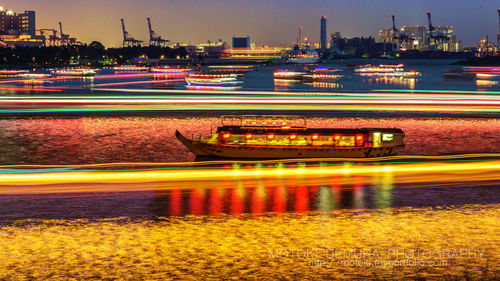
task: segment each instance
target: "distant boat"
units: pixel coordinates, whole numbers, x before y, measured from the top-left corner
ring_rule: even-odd
[[[238,75],[234,74],[191,74],[185,77],[186,84],[187,82],[186,88],[196,90],[235,90],[241,88],[239,85],[243,83],[242,81],[237,81]]]
[[[68,68],[66,69],[62,69],[54,70],[53,73],[59,76],[69,76],[84,77],[93,76],[98,72],[94,69],[84,68]]]
[[[274,72],[273,77],[274,75],[274,79],[297,80],[302,80],[307,73],[305,72],[287,71],[279,71],[281,70]]]
[[[28,71],[26,70],[0,70],[0,78],[13,78],[20,77],[24,74],[28,73]]]
[[[149,70],[149,68],[145,66],[131,65],[122,65],[118,66],[114,66],[113,69],[113,70],[118,71],[128,72],[133,71],[145,71]]]
[[[456,69],[448,72],[446,72],[443,74],[444,78],[451,79],[474,79],[476,76],[476,74],[472,72],[464,72],[464,71],[460,69]]]
[[[358,75],[368,77],[394,77],[399,78],[403,77],[408,78],[415,78],[421,76],[421,72],[411,71],[404,71],[404,64],[388,64],[372,65],[368,64],[366,65],[362,65],[354,67],[354,72]]]
[[[295,45],[293,53],[288,56],[286,61],[287,63],[302,64],[312,64],[320,62],[320,57],[317,51],[313,50],[308,46],[304,49],[299,49],[299,47]]]

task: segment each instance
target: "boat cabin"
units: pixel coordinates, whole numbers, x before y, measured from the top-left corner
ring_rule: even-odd
[[[306,119],[303,117],[289,116],[237,116],[225,117],[222,118],[222,126],[219,126],[209,141],[221,145],[237,145],[244,146],[248,145],[257,146],[301,146],[322,147],[345,148],[380,147],[396,146],[402,144],[404,135],[403,131],[399,129],[383,128],[385,129],[369,128],[352,129],[318,128],[307,128]]]

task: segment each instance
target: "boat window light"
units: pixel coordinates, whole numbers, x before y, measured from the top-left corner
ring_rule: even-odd
[[[292,134],[291,133],[289,137],[291,141],[292,140],[293,140],[297,138],[297,134],[293,133]]]
[[[356,137],[356,146],[363,146],[364,142],[364,135],[361,134],[357,134]]]
[[[229,139],[231,137],[231,133],[229,132],[225,132],[224,134],[223,132],[222,138],[225,139]]]
[[[336,134],[335,136],[334,134],[334,140],[338,141],[339,139],[340,141],[341,135],[340,134]]]
[[[251,133],[247,133],[244,135],[245,139],[251,139],[252,138],[252,134]]]
[[[312,140],[316,140],[320,137],[319,136],[318,134],[314,134],[311,136]]]
[[[382,140],[385,141],[393,141],[393,134],[383,134],[382,136]]]
[[[273,133],[269,133],[268,135],[267,133],[267,138],[270,140],[274,138],[275,136],[275,134]]]

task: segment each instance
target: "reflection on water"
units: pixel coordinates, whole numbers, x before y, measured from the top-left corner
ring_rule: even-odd
[[[374,179],[375,198],[374,199],[375,206],[383,208],[391,207],[392,198],[393,180],[393,175],[389,172],[385,172],[387,173],[377,174]]]
[[[393,77],[380,77],[378,78],[370,78],[362,80],[364,82],[371,84],[391,85],[398,86],[409,89],[415,89],[416,82],[419,80],[415,78]]]
[[[343,89],[343,85],[339,83],[329,82],[315,82],[308,84],[311,85],[315,88],[320,88],[337,89]]]
[[[301,213],[311,211],[330,211],[336,209],[364,208],[368,206],[375,208],[387,208],[392,206],[392,194],[393,184],[391,175],[381,175],[374,178],[374,185],[365,185],[362,176],[327,179],[333,184],[324,184],[325,180],[311,179],[307,181],[295,178],[287,179],[277,179],[271,178],[263,179],[228,181],[216,184],[208,188],[201,184],[188,190],[174,189],[159,193],[161,200],[168,205],[168,212],[160,215],[178,216],[187,214],[198,215],[215,215],[221,213],[236,215],[247,213],[255,214],[272,213],[276,214],[290,212]],[[370,189],[370,193],[374,193],[373,202],[364,202],[368,199],[364,197],[365,188]]]

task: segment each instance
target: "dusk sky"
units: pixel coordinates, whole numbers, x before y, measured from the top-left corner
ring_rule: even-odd
[[[198,43],[221,39],[230,43],[232,36],[250,36],[251,41],[258,44],[287,45],[296,40],[298,25],[303,26],[303,36],[319,42],[320,19],[324,14],[327,18],[327,34],[338,31],[347,37],[358,36],[372,36],[376,38],[378,29],[391,26],[391,14],[395,14],[398,27],[405,25],[427,25],[426,10],[431,10],[434,25],[455,25],[455,34],[469,47],[488,34],[490,41],[496,42],[496,35],[498,31],[498,17],[497,10],[500,6],[500,0],[333,0],[316,0],[300,1],[278,0],[214,0],[210,1],[196,0],[24,0],[2,0],[0,4],[19,13],[25,10],[35,10],[37,14],[37,28],[58,28],[57,23],[62,20],[64,33],[69,34],[82,42],[99,41],[108,47],[121,45],[122,36],[120,18],[125,19],[127,29],[131,35],[137,39],[147,41],[148,37],[146,17],[151,17],[154,30],[163,37],[175,42]]]

